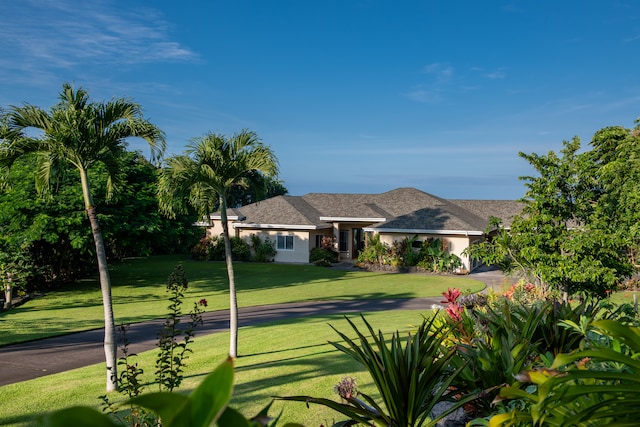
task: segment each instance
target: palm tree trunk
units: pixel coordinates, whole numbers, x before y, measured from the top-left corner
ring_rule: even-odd
[[[115,324],[113,310],[110,278],[108,270],[107,260],[102,233],[100,228],[92,198],[87,173],[86,171],[80,171],[84,198],[85,202],[85,206],[90,223],[95,244],[99,273],[99,277],[102,295],[104,314],[104,348],[106,364],[106,392],[117,390],[117,350],[115,338]]]
[[[230,341],[229,356],[233,358],[237,358],[238,324],[238,311],[235,284],[232,256],[231,245],[229,234],[228,223],[226,211],[227,207],[226,197],[221,194],[220,199],[221,218],[223,229],[223,236],[225,247],[225,258],[229,282],[230,312]]]

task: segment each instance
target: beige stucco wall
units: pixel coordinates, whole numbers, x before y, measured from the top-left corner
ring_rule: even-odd
[[[263,241],[267,236],[275,245],[278,235],[291,235],[294,237],[293,242],[293,250],[285,250],[277,249],[277,253],[274,259],[275,262],[292,263],[309,263],[309,231],[267,230],[245,229],[239,229],[239,236],[249,242],[252,234],[258,235]]]
[[[339,229],[349,230],[349,247],[351,251],[351,228],[367,226],[367,224],[348,223],[336,224],[334,228],[322,230],[294,230],[275,229],[271,230],[249,229],[234,229],[232,220],[229,223],[230,235],[244,238],[249,244],[251,234],[259,235],[263,241],[266,236],[275,244],[277,235],[294,235],[294,251],[278,250],[274,261],[288,263],[308,263],[310,250],[315,247],[315,235],[321,235],[338,237]],[[463,268],[470,272],[471,266],[469,258],[461,254],[472,241],[483,239],[478,236],[424,234],[418,236],[418,240],[424,240],[429,237],[434,238],[439,238],[447,243],[450,253],[457,255],[461,259]],[[400,233],[380,233],[380,241],[389,245],[406,237],[410,239],[414,237],[415,233],[406,234]],[[222,232],[221,221],[216,221],[212,227],[207,229],[208,237],[219,236]],[[341,254],[345,259],[347,254]]]

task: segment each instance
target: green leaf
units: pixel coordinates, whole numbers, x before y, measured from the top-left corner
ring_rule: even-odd
[[[205,379],[194,391],[190,396],[191,406],[191,419],[198,422],[191,427],[201,426],[204,427],[209,426],[211,422],[218,418],[226,407],[232,395],[233,389],[234,371],[232,358],[229,358],[220,365],[210,374]]]
[[[636,353],[640,352],[640,328],[628,326],[616,321],[604,319],[592,322],[593,326],[605,331],[613,337],[621,339]]]
[[[131,399],[128,403],[141,406],[151,410],[158,414],[162,418],[164,427],[206,427],[219,417],[231,398],[233,386],[233,361],[229,358],[208,375],[189,397],[175,393],[160,392],[142,395]]]
[[[76,407],[65,408],[44,416],[42,420],[45,427],[67,427],[71,426],[78,427],[120,427],[109,416],[94,409],[89,407],[75,406]]]
[[[218,427],[251,427],[251,425],[247,419],[240,413],[236,410],[230,407],[226,407],[218,419],[217,423]]]
[[[189,398],[183,394],[164,392],[155,392],[134,397],[125,403],[142,407],[150,410],[157,414],[162,419],[165,426],[175,426],[172,423],[175,418],[179,418],[185,407],[189,405]]]

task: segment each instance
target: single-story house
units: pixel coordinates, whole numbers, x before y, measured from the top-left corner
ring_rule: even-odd
[[[335,246],[342,260],[355,260],[364,247],[367,233],[378,233],[382,242],[390,245],[395,241],[416,236],[419,241],[429,238],[439,238],[446,243],[450,252],[460,257],[466,270],[471,271],[477,266],[461,253],[470,245],[486,238],[485,232],[492,216],[501,218],[507,228],[514,216],[522,210],[522,203],[508,200],[446,200],[413,188],[400,188],[379,194],[352,194],[312,193],[301,196],[282,195],[227,211],[230,234],[248,240],[253,233],[264,239],[268,237],[276,245],[277,253],[275,262],[308,263],[311,249],[320,246],[323,237],[335,238]],[[218,211],[210,216],[211,225],[208,229],[209,236],[216,236],[222,233],[221,217]]]

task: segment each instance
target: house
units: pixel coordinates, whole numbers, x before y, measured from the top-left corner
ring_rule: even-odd
[[[470,271],[476,267],[461,253],[470,245],[486,238],[485,230],[492,216],[501,218],[507,227],[514,216],[522,210],[522,204],[516,201],[500,200],[446,200],[413,188],[400,188],[379,194],[352,194],[312,193],[301,196],[279,196],[227,211],[230,234],[247,240],[254,233],[263,239],[267,237],[276,244],[277,253],[275,262],[308,263],[311,249],[320,246],[323,237],[335,238],[335,246],[343,260],[354,260],[364,247],[367,233],[379,233],[381,241],[391,245],[395,241],[416,236],[419,241],[431,238],[440,238],[448,247],[450,252],[460,257],[464,268]],[[211,227],[207,230],[210,236],[220,235],[222,231],[220,212],[210,215]]]

